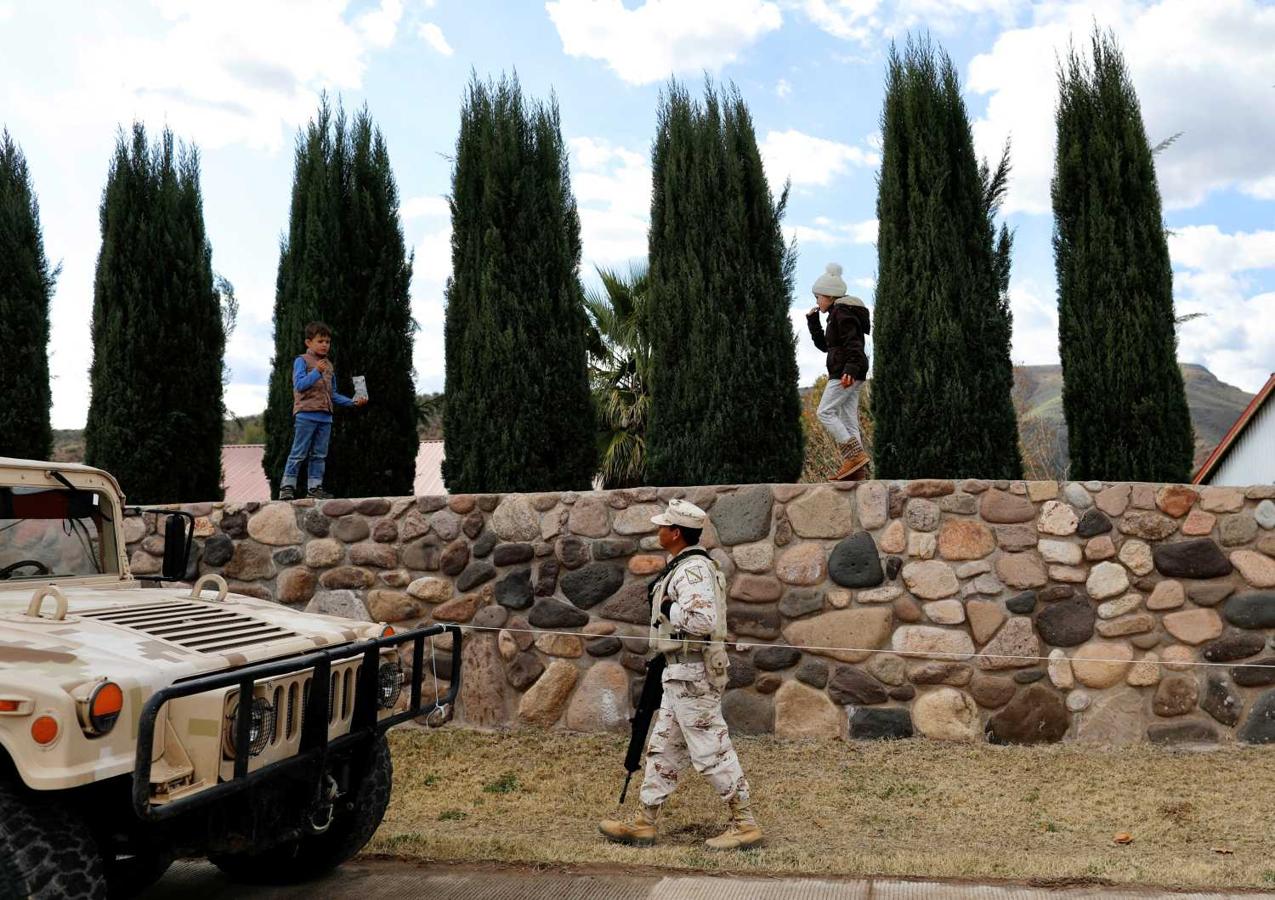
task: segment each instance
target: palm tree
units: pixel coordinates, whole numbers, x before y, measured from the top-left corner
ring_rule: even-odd
[[[587,291],[585,303],[591,322],[589,339],[590,377],[597,415],[602,487],[606,489],[633,487],[644,483],[646,470],[646,431],[650,407],[649,377],[651,362],[647,309],[648,268],[644,262],[632,265],[627,276],[610,269],[597,269],[604,289]]]

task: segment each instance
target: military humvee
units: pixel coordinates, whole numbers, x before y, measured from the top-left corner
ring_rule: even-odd
[[[308,879],[341,863],[365,845],[383,817],[391,789],[391,763],[384,732],[398,722],[449,708],[460,686],[460,632],[453,625],[396,633],[384,625],[302,613],[280,605],[230,593],[219,575],[205,575],[190,586],[170,583],[185,580],[195,520],[181,511],[147,511],[164,523],[164,572],[148,586],[130,574],[122,524],[130,511],[113,476],[86,466],[0,458],[0,897],[126,896],[157,880],[176,856],[206,856],[231,877],[250,882],[285,883]],[[420,677],[448,632],[453,676],[446,696],[422,696]],[[404,655],[417,675],[404,690]]]

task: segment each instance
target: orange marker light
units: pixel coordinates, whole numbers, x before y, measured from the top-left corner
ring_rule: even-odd
[[[16,700],[7,699],[9,700],[0,699],[0,713],[16,713],[20,711],[20,702]]]
[[[48,715],[42,715],[33,721],[31,727],[31,734],[36,743],[45,746],[49,745],[57,738],[59,729],[56,719]]]
[[[386,625],[382,632],[380,637],[384,638],[393,637],[396,633],[392,626]]]

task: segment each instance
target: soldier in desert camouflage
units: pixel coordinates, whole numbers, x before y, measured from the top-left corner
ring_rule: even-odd
[[[640,793],[641,807],[633,824],[608,819],[600,823],[601,834],[615,842],[649,845],[655,841],[659,808],[674,791],[683,772],[692,764],[730,807],[731,822],[724,833],[705,842],[710,850],[738,849],[758,844],[763,836],[751,810],[748,785],[732,743],[721,709],[727,664],[723,641],[726,633],[724,585],[715,563],[698,544],[707,517],[703,510],[684,500],[674,499],[665,513],[651,518],[659,527],[659,542],[672,559],[652,585],[652,648],[665,653],[667,665],[663,675],[663,698],[647,749],[645,774]]]

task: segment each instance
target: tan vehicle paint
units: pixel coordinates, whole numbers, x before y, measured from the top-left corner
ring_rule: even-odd
[[[280,605],[228,593],[219,576],[205,576],[194,588],[181,586],[145,587],[130,575],[123,537],[124,499],[118,484],[110,474],[86,466],[0,458],[0,488],[66,490],[51,473],[57,472],[79,490],[93,492],[100,522],[94,570],[46,576],[27,569],[0,582],[0,744],[26,785],[37,790],[57,790],[88,784],[133,771],[140,708],[154,692],[184,678],[302,654],[315,649],[382,635],[385,625],[296,612]],[[235,687],[168,702],[156,730],[151,779],[153,802],[200,791],[230,773],[224,747]],[[88,736],[81,724],[82,705],[90,689],[106,678],[123,689],[124,705],[116,726],[106,736]],[[303,672],[257,686],[256,694],[281,703],[277,738],[250,765],[254,769],[295,752],[295,726],[288,723],[289,693]],[[46,714],[58,722],[58,738],[43,747],[31,737],[32,721]],[[333,665],[334,694],[350,683],[359,659]],[[350,723],[339,698],[328,731],[333,736],[347,732]],[[208,640],[209,624],[236,626],[234,640]],[[0,568],[11,561],[0,556]]]

